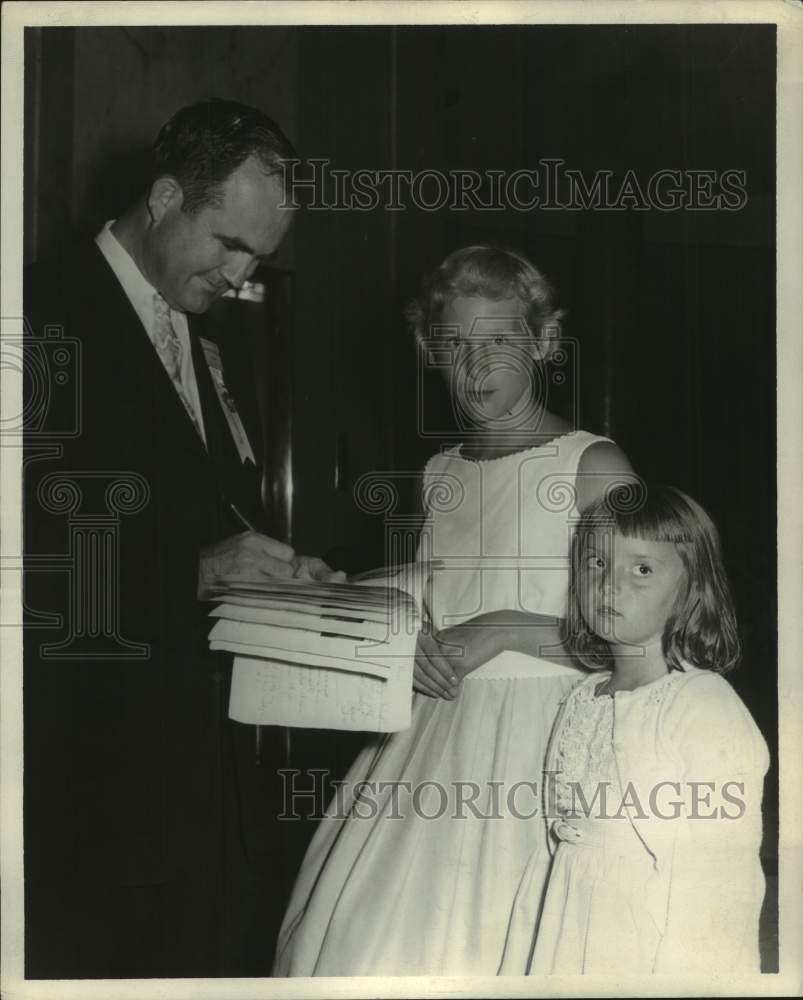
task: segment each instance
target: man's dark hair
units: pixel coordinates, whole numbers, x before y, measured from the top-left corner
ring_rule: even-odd
[[[294,148],[277,124],[257,109],[233,101],[214,99],[180,109],[162,127],[153,146],[151,181],[164,176],[172,176],[180,183],[183,194],[182,210],[190,213],[218,200],[220,185],[250,156],[257,157],[267,175],[278,175],[286,188],[292,171],[283,171],[283,161],[297,159]]]

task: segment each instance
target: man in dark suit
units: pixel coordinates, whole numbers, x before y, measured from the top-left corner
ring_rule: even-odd
[[[76,432],[68,431],[55,382],[50,386],[46,418],[25,438],[25,604],[31,616],[24,638],[26,977],[49,978],[256,975],[267,972],[283,901],[276,886],[278,834],[270,822],[270,779],[254,762],[254,731],[227,720],[230,663],[207,649],[205,607],[197,600],[198,586],[265,575],[330,577],[328,567],[269,537],[259,494],[259,435],[236,402],[248,388],[233,384],[226,362],[230,345],[203,331],[201,316],[218,296],[241,285],[276,250],[290,224],[281,165],[295,154],[281,130],[258,111],[232,102],[214,101],[181,110],[164,126],[155,143],[151,183],[142,200],[62,261],[35,265],[24,279],[29,360],[34,365],[42,351],[70,350],[78,403]]]

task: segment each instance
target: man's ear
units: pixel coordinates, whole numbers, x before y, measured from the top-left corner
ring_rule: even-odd
[[[147,199],[147,207],[153,225],[158,225],[168,212],[180,209],[183,202],[183,191],[177,180],[170,176],[164,176],[156,179],[151,186]]]

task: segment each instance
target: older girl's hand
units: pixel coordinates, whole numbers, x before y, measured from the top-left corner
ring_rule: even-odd
[[[423,632],[419,635],[414,665],[413,686],[418,691],[432,697],[440,697],[452,700],[456,696],[461,680],[468,674],[479,667],[499,651],[494,642],[494,630],[480,625],[465,624],[446,629],[437,633]]]

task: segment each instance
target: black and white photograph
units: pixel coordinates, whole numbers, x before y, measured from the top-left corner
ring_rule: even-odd
[[[3,992],[10,997],[571,996],[796,996],[802,987],[801,611],[801,113],[803,13],[799,4],[528,2],[512,3],[6,4],[3,9],[2,394],[2,779]]]

